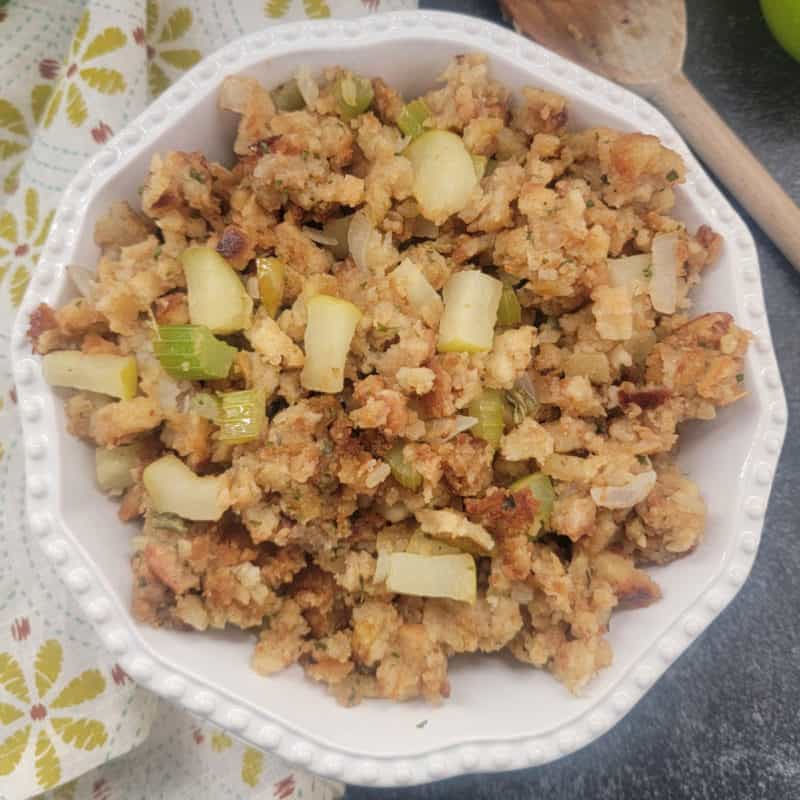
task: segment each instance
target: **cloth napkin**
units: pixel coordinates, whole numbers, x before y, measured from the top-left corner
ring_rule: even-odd
[[[316,17],[350,17],[417,6],[413,0],[27,0],[0,0],[0,233],[0,800],[20,800],[36,795],[57,800],[252,798],[327,800],[341,796],[342,787],[295,769],[273,756],[240,743],[139,688],[105,650],[27,530],[25,522],[23,456],[8,350],[10,326],[41,253],[60,194],[83,161],[146,107],[150,101],[207,54],[241,34],[283,21]]]

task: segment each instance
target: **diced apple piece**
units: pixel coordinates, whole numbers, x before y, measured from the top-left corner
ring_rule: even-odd
[[[408,553],[392,553],[389,557],[388,574],[385,588],[394,593],[426,597],[441,597],[469,603],[475,603],[477,585],[475,559],[469,554],[453,554],[432,556]]]
[[[444,223],[448,217],[464,208],[479,181],[472,158],[460,137],[450,131],[430,130],[417,137],[403,153],[411,162],[414,174],[413,193],[423,215],[437,225]]]
[[[105,492],[121,492],[133,485],[134,481],[132,471],[138,464],[140,447],[137,443],[113,448],[97,448],[95,454],[96,478],[100,489]]]
[[[652,255],[646,253],[607,260],[609,275],[609,283],[613,287],[629,286],[634,292],[647,286],[650,280]]]
[[[42,360],[43,376],[49,385],[89,391],[126,400],[134,398],[137,392],[138,376],[136,360],[133,356],[121,356],[109,354],[86,354],[79,351],[54,351],[45,355]]]
[[[438,555],[459,554],[463,551],[452,545],[428,536],[421,531],[416,531],[409,540],[406,550],[408,553],[431,556]]]
[[[677,306],[677,285],[678,271],[681,263],[678,251],[679,241],[677,233],[672,233],[655,235],[652,244],[652,277],[650,281],[649,290],[653,307],[657,312],[665,314],[674,314]]]
[[[405,258],[390,275],[390,281],[397,292],[406,298],[408,302],[428,324],[434,324],[440,319],[442,312],[442,299],[429,282],[424,274],[410,259]]]
[[[503,283],[477,270],[466,270],[452,275],[443,289],[444,309],[439,328],[438,348],[439,352],[488,352],[492,347],[498,308],[503,288]]]
[[[340,392],[344,385],[344,367],[354,332],[362,316],[361,311],[350,302],[329,295],[319,294],[307,300],[307,324],[304,341],[305,349],[305,362],[301,374],[301,384],[306,390],[330,393]]]
[[[211,248],[205,247],[193,247],[184,251],[181,257],[187,284],[189,313],[192,324],[205,325],[214,333],[227,334],[236,332],[249,326],[252,314],[253,303],[237,273],[224,258]]]
[[[228,505],[225,499],[227,482],[224,476],[198,476],[182,461],[174,455],[166,455],[148,465],[143,472],[143,482],[155,511],[175,514],[185,519],[199,521],[215,521],[221,517]]]

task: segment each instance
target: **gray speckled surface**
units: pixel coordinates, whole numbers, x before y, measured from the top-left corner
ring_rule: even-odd
[[[613,731],[577,754],[545,767],[502,775],[472,776],[408,790],[379,791],[354,788],[347,791],[349,800],[449,800],[454,797],[487,800],[545,799],[636,800],[793,800],[800,797],[800,503],[795,483],[800,467],[800,276],[745,215],[757,240],[771,327],[789,403],[789,429],[769,507],[762,543],[752,575],[734,602]],[[800,202],[800,65],[785,55],[771,39],[754,0],[688,0],[690,29],[686,73],[796,200]],[[457,10],[500,22],[497,5],[490,0],[422,0],[423,7]]]

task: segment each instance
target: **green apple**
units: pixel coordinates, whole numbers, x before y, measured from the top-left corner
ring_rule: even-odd
[[[800,62],[800,2],[796,0],[761,0],[762,11],[772,33],[785,50]]]

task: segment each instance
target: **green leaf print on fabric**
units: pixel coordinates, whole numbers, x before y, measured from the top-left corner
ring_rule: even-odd
[[[67,118],[73,127],[81,127],[88,117],[88,108],[81,85],[105,95],[115,95],[126,91],[126,80],[119,70],[108,67],[82,66],[118,51],[127,44],[127,37],[119,27],[108,26],[95,35],[83,50],[91,25],[91,16],[88,10],[83,14],[70,48],[72,62],[65,66],[57,89],[48,91],[49,87],[37,86],[32,93],[32,108],[35,119],[39,120],[45,107],[43,122],[45,128],[49,128],[56,119],[63,104]],[[42,71],[43,76],[49,77],[51,73]]]
[[[188,70],[201,60],[203,54],[195,48],[178,47],[174,48],[168,46],[187,36],[195,22],[190,7],[178,7],[165,21],[159,32],[160,8],[157,0],[148,0],[147,7],[146,29],[138,28],[134,32],[134,39],[137,43],[146,47],[148,63],[147,71],[150,94],[154,97],[166,90],[173,80],[164,65],[182,71]]]

